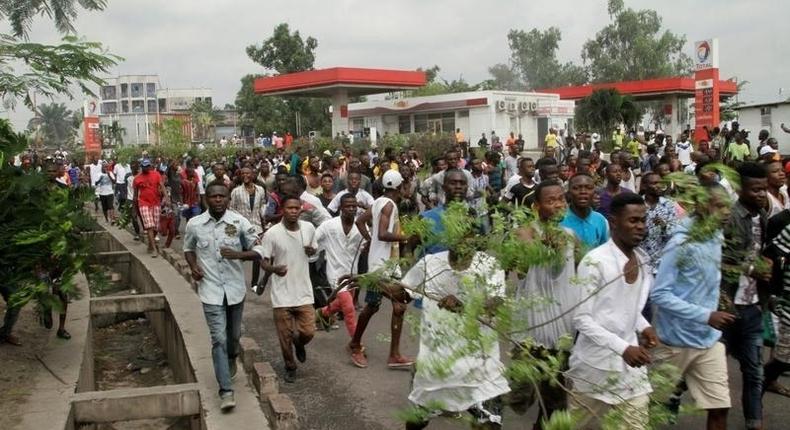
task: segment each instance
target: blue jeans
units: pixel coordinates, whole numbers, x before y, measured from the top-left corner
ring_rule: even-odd
[[[763,330],[762,311],[758,305],[736,305],[737,315],[736,321],[724,331],[723,337],[728,353],[738,360],[742,374],[742,402],[745,421],[747,428],[761,427],[762,417],[763,368],[762,363]]]
[[[244,301],[234,305],[228,305],[226,297],[221,305],[212,305],[203,303],[204,314],[209,328],[212,346],[212,357],[215,374],[219,387],[220,395],[233,391],[230,372],[230,362],[236,359],[239,353],[239,339],[241,335],[241,326]]]

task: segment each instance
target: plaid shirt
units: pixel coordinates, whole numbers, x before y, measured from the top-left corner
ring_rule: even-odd
[[[266,202],[265,190],[261,186],[252,184],[255,188],[255,194],[253,206],[250,208],[250,195],[246,190],[245,185],[240,185],[232,190],[229,208],[243,216],[259,229],[262,225],[261,219]]]

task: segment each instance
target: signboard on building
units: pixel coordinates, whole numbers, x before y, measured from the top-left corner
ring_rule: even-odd
[[[714,38],[695,42],[694,46],[695,48],[694,58],[695,60],[696,70],[701,70],[714,68],[718,68],[718,39]]]
[[[101,153],[101,138],[98,114],[98,101],[94,99],[84,101],[83,107],[83,136],[86,154],[97,154]]]
[[[695,42],[695,51],[694,56],[696,65],[695,80],[695,141],[708,138],[704,128],[711,129],[719,125],[720,117],[720,111],[719,100],[720,96],[719,83],[718,54],[718,40],[714,38]]]

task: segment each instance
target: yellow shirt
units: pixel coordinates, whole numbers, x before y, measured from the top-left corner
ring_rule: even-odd
[[[623,145],[623,140],[625,135],[623,132],[619,133],[615,131],[612,136],[612,138],[614,143],[613,145],[615,149],[622,149]]]
[[[549,133],[545,136],[544,142],[545,140],[546,147],[551,148],[556,148],[557,146],[557,137],[555,134]]]
[[[380,168],[377,164],[373,169],[373,173],[375,178],[379,178],[381,175]],[[399,171],[399,164],[396,162],[391,162],[390,165],[390,170]]]
[[[463,133],[459,132],[458,131],[455,135],[456,144],[457,143],[464,142],[465,140]]]

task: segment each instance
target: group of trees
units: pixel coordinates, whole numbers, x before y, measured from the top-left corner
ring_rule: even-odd
[[[241,78],[241,87],[236,96],[235,105],[241,116],[242,126],[251,128],[256,132],[269,135],[274,132],[296,131],[299,124],[303,135],[310,131],[318,131],[323,135],[329,135],[331,131],[331,120],[329,114],[330,102],[324,99],[297,97],[262,97],[254,93],[253,85],[256,78],[268,76],[274,73],[285,74],[314,69],[315,55],[318,42],[313,36],[303,39],[298,30],[292,32],[287,23],[282,23],[275,28],[272,36],[263,41],[261,45],[251,45],[246,48],[246,53],[251,60],[265,69],[266,73],[248,74]]]
[[[560,63],[557,57],[557,51],[562,37],[560,28],[534,29],[527,32],[522,30],[512,30],[507,34],[511,55],[508,64],[497,64],[489,69],[495,86],[509,90],[524,89],[535,90],[568,85],[645,79],[669,76],[687,75],[691,72],[692,61],[684,51],[686,37],[662,28],[662,19],[655,10],[636,10],[626,7],[623,0],[608,0],[608,11],[611,21],[583,45],[581,52],[582,64]]]

